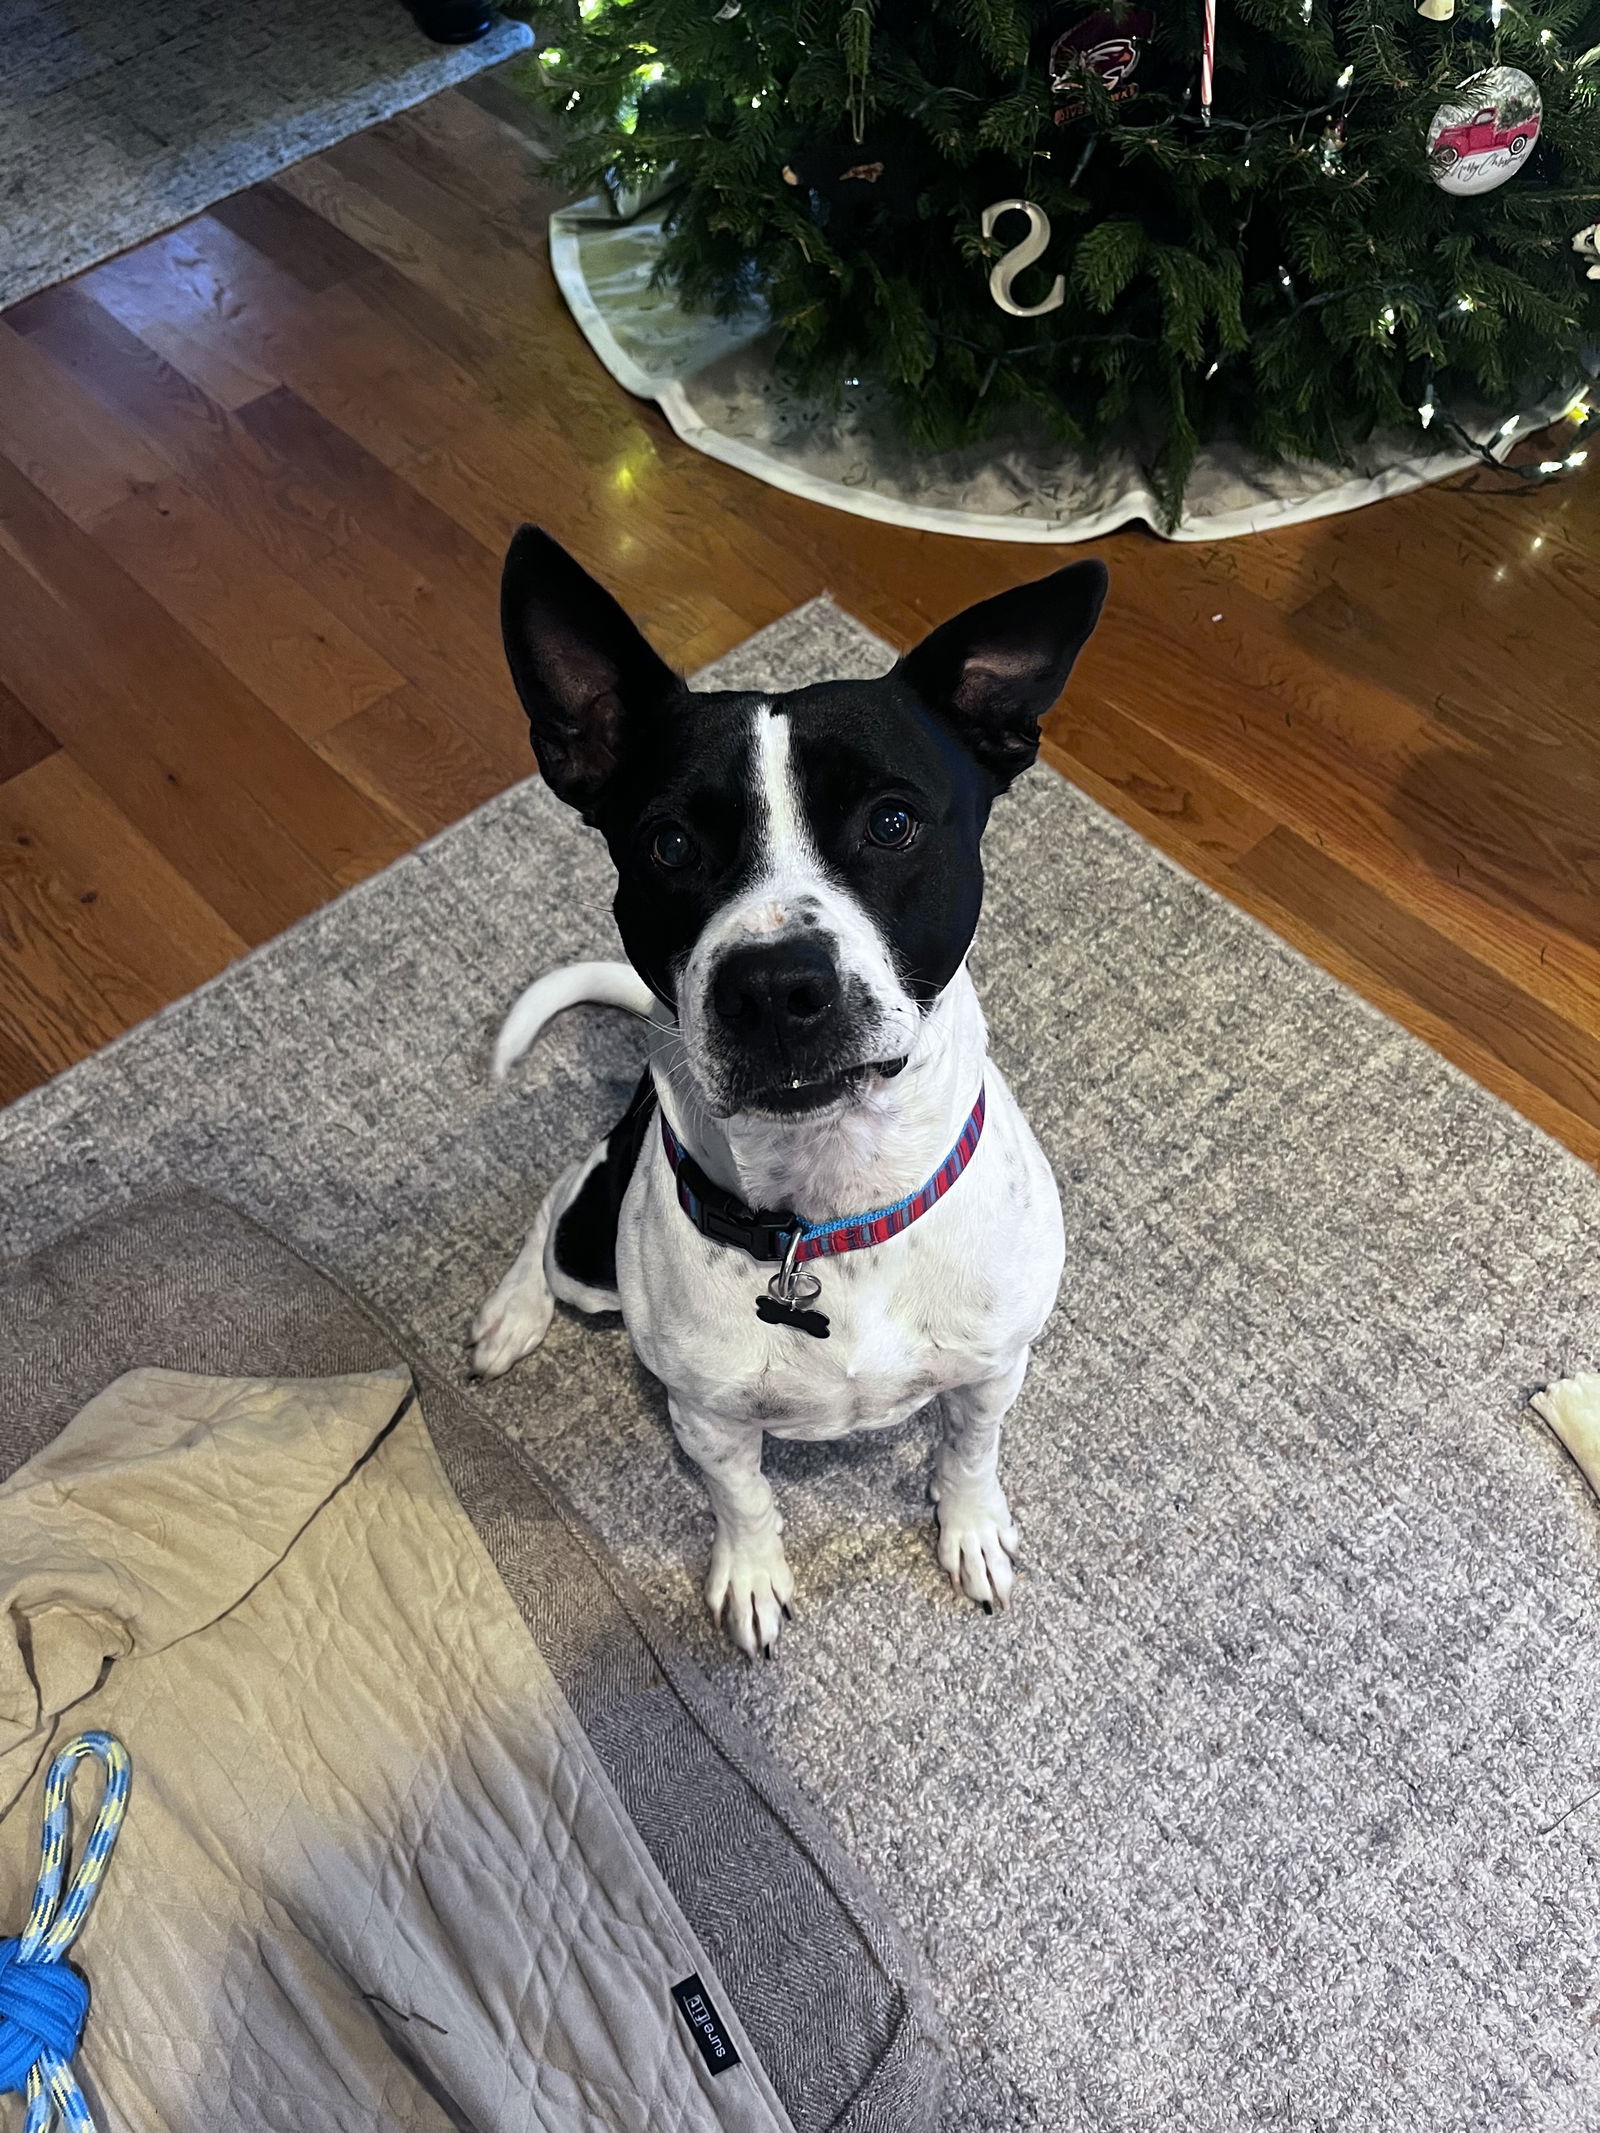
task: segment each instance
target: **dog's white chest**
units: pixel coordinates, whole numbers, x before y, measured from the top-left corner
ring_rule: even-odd
[[[690,1290],[681,1265],[674,1271],[643,1265],[621,1277],[628,1328],[643,1362],[679,1396],[728,1420],[746,1420],[776,1435],[828,1438],[902,1421],[948,1387],[970,1381],[986,1371],[980,1328],[946,1323],[935,1332],[930,1313],[917,1307],[923,1283],[900,1263],[912,1257],[910,1245],[891,1265],[867,1266],[865,1254],[824,1262],[820,1268],[821,1291],[812,1308],[827,1318],[827,1337],[760,1319],[756,1307],[773,1270],[723,1248],[716,1248],[722,1261]],[[928,1292],[938,1285],[929,1268]]]
[[[949,1194],[909,1229],[882,1245],[809,1263],[822,1288],[813,1308],[827,1317],[827,1338],[759,1318],[756,1306],[775,1270],[699,1235],[682,1212],[666,1167],[648,1153],[627,1200],[618,1237],[618,1281],[630,1335],[644,1365],[697,1410],[784,1436],[823,1439],[899,1423],[946,1391],[994,1377],[1036,1335],[1055,1298],[1062,1258],[1060,1211],[1052,1175],[1002,1087],[980,1156]]]

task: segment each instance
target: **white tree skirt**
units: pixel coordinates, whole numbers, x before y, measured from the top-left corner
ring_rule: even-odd
[[[870,518],[960,535],[1046,543],[1096,538],[1133,519],[1177,540],[1212,540],[1339,513],[1423,486],[1479,463],[1459,448],[1420,454],[1409,436],[1377,438],[1346,468],[1306,462],[1271,466],[1236,445],[1214,445],[1202,451],[1190,480],[1183,519],[1168,530],[1157,497],[1132,452],[1123,448],[1091,458],[1048,440],[1017,435],[942,454],[918,453],[898,440],[871,390],[849,393],[839,414],[822,412],[797,398],[776,373],[766,313],[756,308],[731,323],[683,311],[670,294],[649,286],[663,238],[659,211],[619,222],[605,202],[591,199],[551,216],[551,257],[557,280],[579,326],[610,373],[630,392],[655,400],[685,443],[777,487]],[[1522,434],[1561,412],[1559,400],[1528,412],[1518,427]],[[1491,413],[1478,434],[1498,426]]]

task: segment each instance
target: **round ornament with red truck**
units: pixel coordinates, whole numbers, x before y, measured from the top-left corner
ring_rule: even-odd
[[[1497,65],[1463,82],[1450,102],[1437,109],[1428,129],[1427,146],[1434,182],[1449,193],[1476,194],[1498,187],[1525,165],[1541,128],[1542,100],[1535,81],[1519,69]]]

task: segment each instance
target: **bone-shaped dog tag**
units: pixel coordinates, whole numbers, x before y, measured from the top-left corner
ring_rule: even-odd
[[[798,1263],[798,1251],[804,1232],[796,1229],[780,1271],[769,1281],[767,1292],[756,1299],[757,1315],[763,1322],[786,1325],[817,1338],[829,1338],[829,1321],[826,1315],[809,1308],[820,1294],[821,1285],[816,1276],[801,1272]]]
[[[829,1321],[825,1314],[786,1301],[770,1291],[756,1298],[757,1317],[767,1323],[787,1325],[814,1337],[824,1339],[829,1337]]]

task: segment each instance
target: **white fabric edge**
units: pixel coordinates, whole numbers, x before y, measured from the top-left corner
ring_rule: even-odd
[[[869,520],[962,537],[1038,545],[1070,544],[1100,538],[1133,523],[1145,523],[1162,538],[1186,543],[1229,538],[1334,516],[1435,484],[1480,464],[1476,456],[1462,452],[1440,457],[1424,472],[1413,462],[1373,476],[1354,476],[1308,498],[1272,500],[1198,521],[1186,515],[1173,530],[1163,526],[1158,500],[1148,487],[1087,518],[1052,520],[993,514],[969,514],[915,504],[807,474],[767,450],[724,435],[701,420],[684,381],[647,372],[624,351],[589,292],[583,269],[577,217],[590,201],[554,211],[548,222],[551,268],[575,322],[611,377],[632,395],[655,401],[678,438],[692,449],[780,490]],[[1523,416],[1519,434],[1537,426],[1542,409]]]
[[[1037,545],[1071,543],[1100,538],[1136,521],[1146,523],[1162,538],[1191,542],[1228,538],[1335,515],[1428,486],[1479,464],[1475,456],[1459,454],[1425,474],[1412,467],[1398,467],[1372,477],[1354,477],[1313,497],[1274,501],[1202,520],[1185,517],[1174,530],[1164,527],[1156,497],[1147,489],[1091,516],[1067,521],[962,513],[910,504],[867,488],[858,489],[808,475],[764,450],[727,437],[703,424],[683,383],[657,381],[644,387],[643,396],[655,398],[678,438],[703,454],[735,467],[779,489],[864,518],[932,532]],[[618,349],[619,362],[639,374]]]
[[[555,210],[548,220],[549,255],[553,274],[574,319],[592,349],[614,380],[634,396],[654,400],[669,390],[672,382],[643,370],[625,353],[590,295],[583,270],[575,217],[587,203],[578,203],[573,207]]]

